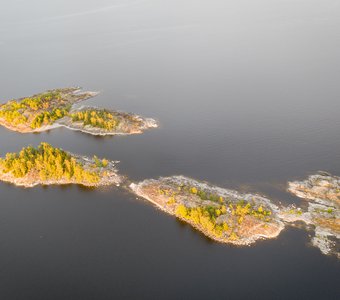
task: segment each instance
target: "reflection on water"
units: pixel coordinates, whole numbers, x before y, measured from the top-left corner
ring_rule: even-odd
[[[159,119],[161,127],[138,136],[99,138],[59,128],[46,133],[22,135],[0,128],[1,154],[45,141],[73,152],[120,160],[120,171],[134,180],[178,174],[182,174],[227,187],[244,187],[261,192],[284,203],[300,201],[284,191],[285,181],[300,178],[321,169],[340,175],[339,66],[340,5],[337,0],[313,1],[224,1],[156,0],[134,1],[49,1],[33,0],[29,2],[3,0],[0,16],[0,98],[4,100],[29,95],[50,88],[78,85],[90,90],[99,90],[101,94],[87,103],[132,112]],[[73,186],[26,189],[0,184],[0,234],[1,274],[0,295],[5,299],[35,299],[180,298],[221,298],[227,295],[233,298],[255,298],[326,299],[335,298],[338,293],[339,264],[334,258],[322,256],[318,250],[308,246],[308,233],[298,229],[288,229],[276,241],[264,241],[251,248],[236,248],[207,241],[202,235],[123,190],[114,188],[90,190]]]

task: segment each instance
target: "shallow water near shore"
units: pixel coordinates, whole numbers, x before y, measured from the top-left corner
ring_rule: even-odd
[[[79,85],[86,90],[101,91],[100,95],[82,104],[126,111],[157,119],[160,127],[135,136],[96,137],[62,128],[39,134],[21,134],[0,128],[0,155],[16,151],[29,144],[37,146],[42,140],[71,152],[122,161],[117,168],[132,181],[179,174],[207,181],[222,187],[261,193],[284,204],[303,202],[285,191],[287,180],[301,179],[321,169],[340,176],[339,59],[340,10],[337,1],[268,1],[188,1],[71,1],[31,1],[18,9],[15,2],[5,0],[0,16],[0,96],[1,102],[54,88]],[[189,299],[223,298],[300,299],[335,299],[339,294],[340,263],[335,257],[322,255],[318,249],[308,245],[311,233],[298,228],[287,228],[276,240],[260,241],[253,247],[238,248],[213,242],[187,225],[160,211],[145,201],[117,187],[90,189],[75,186],[20,188],[0,182],[0,299]]]

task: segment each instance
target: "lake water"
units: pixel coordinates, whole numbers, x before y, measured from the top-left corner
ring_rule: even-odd
[[[0,0],[0,102],[53,88],[79,85],[90,90],[99,90],[101,94],[87,103],[132,112],[159,119],[161,127],[137,136],[100,138],[63,129],[37,134],[20,134],[0,128],[0,155],[45,141],[69,151],[121,161],[118,168],[133,181],[169,175],[181,174],[208,181],[217,185],[251,192],[256,191],[283,203],[301,203],[298,199],[285,192],[286,181],[302,178],[319,170],[325,170],[340,176],[340,55],[340,4],[338,0],[230,0],[163,0],[41,1]],[[11,299],[337,299],[340,293],[340,264],[336,258],[322,255],[317,248],[309,246],[311,232],[296,228],[287,228],[278,239],[258,242],[254,247],[238,248],[212,242],[190,227],[167,215],[123,189],[111,188],[92,190],[73,186],[24,189],[0,183],[0,299]]]

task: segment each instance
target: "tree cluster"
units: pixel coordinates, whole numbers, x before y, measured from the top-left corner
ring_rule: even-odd
[[[160,195],[164,195],[168,197],[167,205],[171,206],[175,206],[175,214],[179,217],[199,226],[213,236],[220,237],[225,233],[233,240],[238,238],[235,229],[242,224],[246,216],[249,215],[266,222],[270,221],[272,212],[266,209],[261,205],[258,206],[252,203],[242,200],[236,203],[231,202],[230,199],[222,197],[221,195],[207,192],[195,186],[181,185],[177,187],[164,187],[158,189]],[[191,195],[191,197],[196,197],[204,201],[208,200],[214,202],[214,205],[200,205],[197,207],[187,207],[182,204],[178,204],[176,198],[180,196]],[[217,218],[222,215],[228,215],[229,226],[225,221],[221,224],[221,219],[217,221]]]
[[[71,180],[75,180],[79,182],[95,183],[99,181],[100,170],[93,168],[89,170],[89,168],[85,168],[83,164],[66,152],[61,149],[53,147],[47,143],[41,143],[36,149],[30,146],[24,148],[18,153],[8,153],[5,158],[0,159],[0,167],[3,173],[10,173],[15,177],[19,178],[27,176],[37,177],[43,180],[60,180],[64,179]]]
[[[51,111],[44,111],[36,115],[30,125],[31,128],[34,129],[39,128],[44,125],[48,125],[52,124],[57,120],[65,116],[68,112],[68,108],[56,108]]]
[[[176,207],[175,214],[180,217],[193,223],[203,228],[207,232],[212,235],[218,237],[222,237],[223,233],[229,230],[229,227],[227,223],[217,224],[216,219],[217,215],[215,207],[199,207],[189,208],[181,204]]]
[[[33,129],[40,128],[41,126],[51,124],[55,121],[65,116],[69,112],[70,107],[65,104],[65,101],[63,101],[60,93],[56,92],[48,92],[33,97],[29,97],[19,100],[12,100],[7,103],[0,108],[0,117],[5,119],[9,123],[16,125],[25,124],[29,125]],[[58,105],[58,108],[55,107]]]
[[[70,114],[71,117],[73,122],[82,122],[84,127],[88,125],[94,127],[101,128],[109,131],[112,130],[118,126],[119,122],[118,118],[115,116],[110,112],[104,109],[105,110],[84,110],[76,112]]]

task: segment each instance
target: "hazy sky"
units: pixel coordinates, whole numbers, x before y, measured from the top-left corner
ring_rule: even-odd
[[[176,0],[102,0],[98,1],[88,0],[29,0],[0,0],[0,61],[3,68],[7,66],[10,73],[14,66],[8,66],[15,61],[42,59],[53,59],[65,65],[72,59],[86,61],[101,58],[128,62],[128,54],[137,56],[145,55],[144,62],[151,58],[157,61],[168,61],[170,65],[179,64],[199,64],[208,72],[214,72],[216,76],[229,71],[232,76],[246,73],[259,72],[264,76],[286,73],[304,76],[315,76],[314,80],[324,80],[338,82],[340,71],[340,2],[336,0]],[[52,56],[51,47],[55,50]]]

